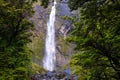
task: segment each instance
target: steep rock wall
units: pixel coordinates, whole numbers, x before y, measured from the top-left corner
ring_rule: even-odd
[[[34,4],[34,10],[35,12],[33,16],[30,20],[34,23],[35,27],[35,30],[33,32],[34,36],[32,37],[32,41],[29,45],[29,46],[31,49],[33,53],[32,56],[33,62],[39,64],[37,65],[42,65],[42,59],[44,55],[44,46],[46,34],[46,30],[47,24],[46,26],[49,16],[49,15],[51,8],[52,3],[49,4],[48,8],[44,9],[44,8],[39,5],[41,4],[36,3],[38,4]],[[61,67],[68,63],[69,61],[70,55],[68,55],[72,53],[72,52],[71,48],[69,43],[68,43],[64,40],[64,36],[67,35],[66,31],[72,27],[70,24],[70,22],[65,20],[61,19],[62,16],[70,16],[71,14],[68,7],[66,2],[60,2],[58,1],[57,7],[56,5],[57,11],[55,25],[56,42],[56,51],[57,63],[57,67]],[[62,28],[64,28],[63,32],[61,32],[62,30]]]

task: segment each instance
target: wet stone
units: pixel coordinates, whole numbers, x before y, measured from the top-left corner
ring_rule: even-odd
[[[71,75],[69,74],[65,71],[57,71],[59,72],[53,71],[48,71],[44,74],[40,74],[38,73],[31,76],[31,80],[78,80],[77,76],[75,75]]]

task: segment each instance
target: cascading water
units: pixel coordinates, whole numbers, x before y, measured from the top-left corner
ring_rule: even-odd
[[[51,12],[49,16],[49,20],[47,24],[47,31],[45,45],[45,55],[43,61],[43,66],[46,70],[51,71],[55,70],[56,68],[56,57],[55,52],[56,54],[55,43],[55,33],[54,24],[55,20],[56,8],[55,9],[56,4],[56,0],[54,0],[54,6],[53,4]]]

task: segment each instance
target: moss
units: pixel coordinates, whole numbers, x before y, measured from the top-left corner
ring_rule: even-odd
[[[70,45],[62,38],[64,37],[58,37],[57,41],[58,41],[57,47],[58,46],[62,47],[61,48],[60,51],[62,52],[62,56],[63,55],[66,57],[69,55],[67,54],[70,47]]]
[[[35,37],[32,39],[32,43],[29,44],[29,46],[32,52],[32,61],[36,63],[40,64],[41,61],[43,57],[44,47],[44,40],[39,37]],[[42,35],[41,34],[41,36],[42,36]],[[43,36],[44,38],[44,35]]]
[[[43,67],[35,63],[32,63],[33,74],[38,73],[44,74],[46,71]]]

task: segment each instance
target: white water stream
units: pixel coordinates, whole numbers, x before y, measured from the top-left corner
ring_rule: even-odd
[[[55,8],[56,4],[56,0],[54,0],[54,6],[53,4],[51,12],[49,16],[49,20],[47,24],[47,31],[46,35],[45,48],[45,55],[43,59],[43,66],[46,70],[51,71],[55,70],[56,68],[56,51],[55,47],[56,49],[55,44],[55,30],[54,25],[55,21],[56,7]]]

